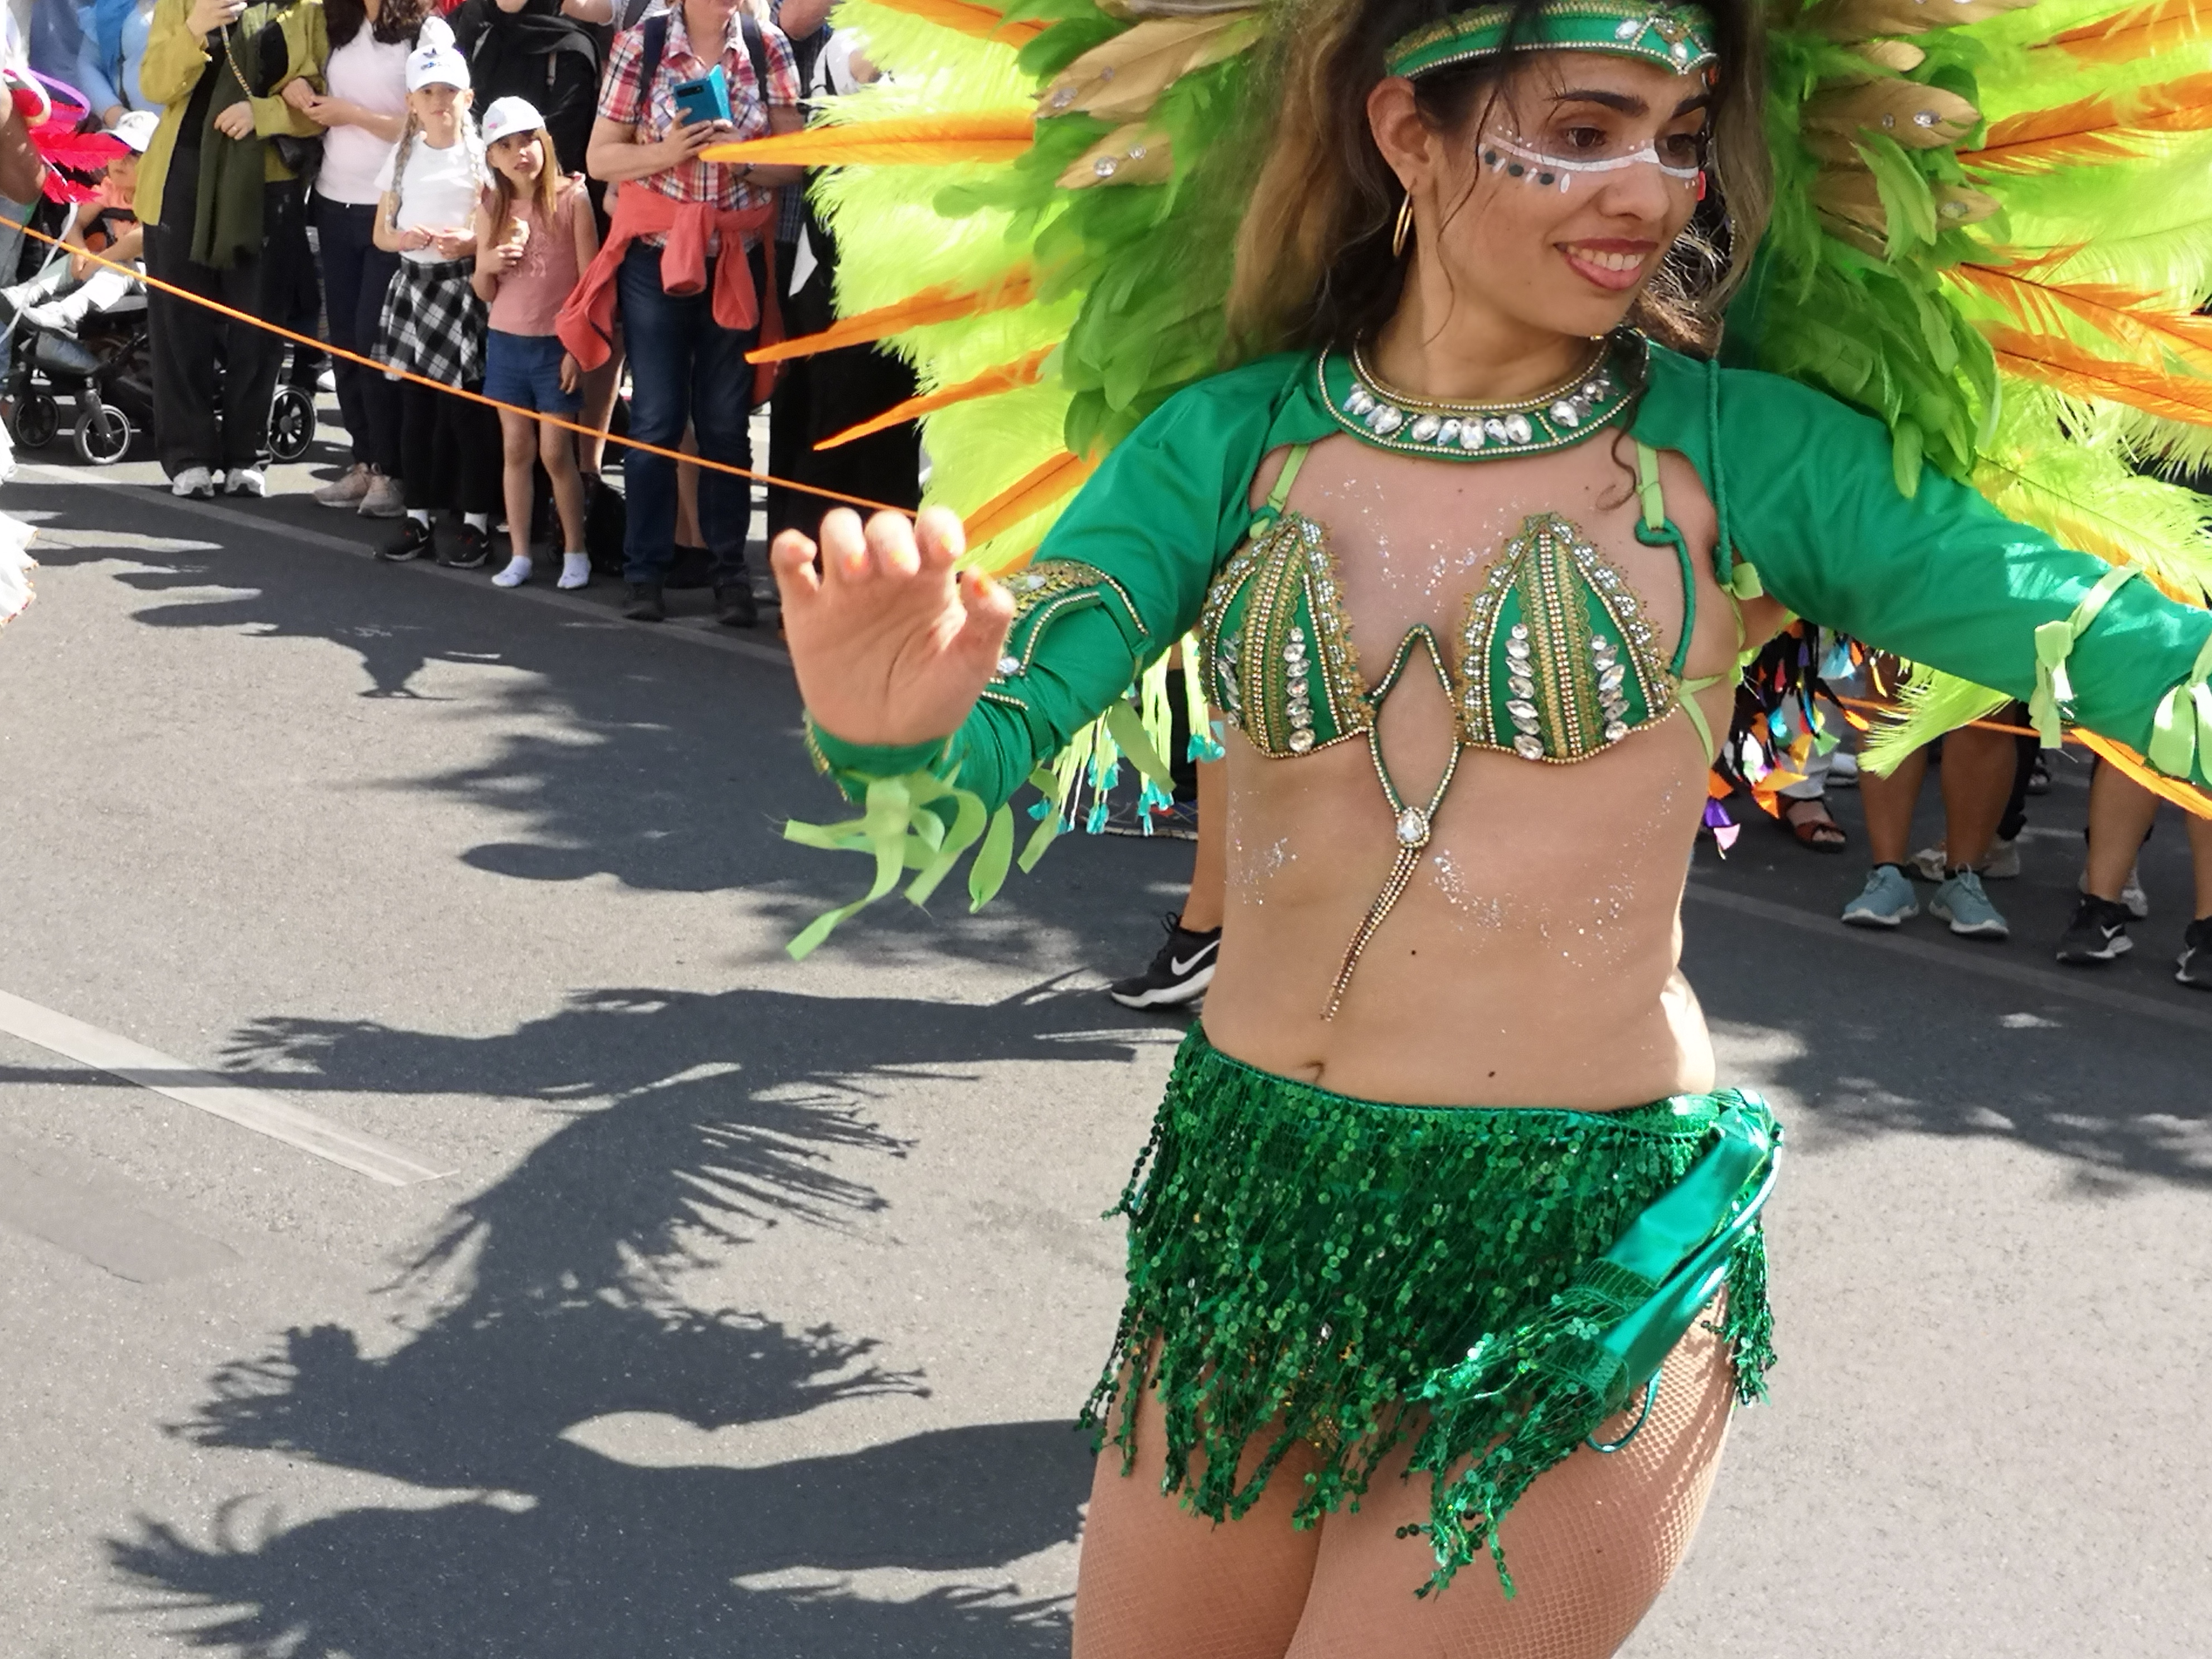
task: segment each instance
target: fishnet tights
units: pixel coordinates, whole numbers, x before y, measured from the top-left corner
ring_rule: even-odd
[[[1734,1377],[1724,1344],[1698,1323],[1668,1357],[1650,1419],[1628,1447],[1610,1455],[1584,1449],[1539,1479],[1504,1521],[1502,1538],[1519,1594],[1508,1602],[1485,1559],[1462,1570],[1448,1591],[1415,1598],[1432,1565],[1425,1539],[1396,1537],[1398,1527],[1427,1519],[1430,1484],[1425,1474],[1403,1481],[1407,1447],[1386,1460],[1358,1513],[1339,1512],[1304,1533],[1288,1526],[1308,1467],[1293,1455],[1277,1468],[1259,1504],[1239,1522],[1219,1525],[1183,1511],[1158,1491],[1164,1448],[1152,1402],[1139,1413],[1135,1470],[1124,1480],[1116,1449],[1100,1456],[1084,1540],[1074,1617],[1073,1659],[1595,1659],[1615,1653],[1683,1559],[1711,1491],[1729,1420]],[[1624,1413],[1600,1437],[1615,1440],[1634,1419]]]

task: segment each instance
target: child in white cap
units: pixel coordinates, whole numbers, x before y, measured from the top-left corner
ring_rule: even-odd
[[[494,180],[480,211],[474,287],[490,305],[484,392],[508,407],[499,411],[504,448],[504,497],[513,554],[495,583],[510,588],[530,580],[534,462],[541,459],[551,483],[562,538],[562,588],[581,587],[589,580],[590,560],[585,548],[585,499],[572,431],[532,419],[531,410],[574,420],[580,404],[579,365],[555,333],[555,317],[599,248],[597,229],[583,178],[562,175],[540,112],[520,96],[497,99],[486,112],[482,131]]]
[[[433,513],[458,506],[465,519],[459,547],[440,556],[440,562],[461,569],[480,567],[490,556],[490,516],[500,502],[497,416],[484,404],[443,392],[422,381],[478,392],[483,380],[486,307],[472,289],[477,202],[486,179],[480,141],[471,119],[470,71],[442,18],[426,19],[406,69],[408,116],[398,143],[377,181],[381,192],[374,234],[376,246],[402,256],[384,300],[378,356],[392,370],[420,378],[403,380],[399,389],[401,476],[408,515],[400,535],[379,550],[379,557],[398,563],[437,552]]]

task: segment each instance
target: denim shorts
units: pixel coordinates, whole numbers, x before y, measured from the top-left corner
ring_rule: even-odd
[[[580,407],[580,393],[562,391],[559,373],[565,349],[557,336],[519,335],[492,330],[488,334],[483,392],[486,397],[519,408],[568,417],[574,417]]]

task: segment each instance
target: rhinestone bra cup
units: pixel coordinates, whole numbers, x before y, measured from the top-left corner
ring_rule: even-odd
[[[1677,699],[1679,684],[1633,586],[1569,520],[1552,513],[1531,515],[1468,601],[1449,678],[1461,746],[1513,755],[1534,762],[1571,763],[1589,757],[1667,716]],[[1334,556],[1322,526],[1287,509],[1231,556],[1211,586],[1200,619],[1208,690],[1226,719],[1270,757],[1297,757],[1370,731],[1381,696],[1361,683]]]

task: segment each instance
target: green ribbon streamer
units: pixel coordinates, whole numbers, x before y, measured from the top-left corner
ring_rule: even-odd
[[[2212,690],[2206,684],[2212,677],[2212,636],[2209,636],[2188,677],[2163,699],[2155,715],[2147,757],[2154,766],[2168,775],[2191,781],[2199,756],[2212,758]]]
[[[896,778],[868,780],[863,817],[826,826],[789,821],[784,831],[786,840],[821,849],[871,853],[876,860],[875,879],[861,898],[819,915],[786,946],[788,956],[802,961],[848,917],[891,892],[907,868],[918,872],[907,893],[913,903],[922,905],[963,852],[984,833],[987,813],[979,797],[925,772],[913,772]],[[949,799],[954,805],[951,824],[930,808],[931,803]]]
[[[2135,566],[2119,566],[2109,570],[2076,606],[2067,619],[2040,624],[2033,634],[2037,660],[2036,684],[2029,702],[2030,720],[2045,749],[2055,749],[2062,746],[2064,711],[2074,697],[2067,665],[2072,649],[2118,588],[2140,573]]]

